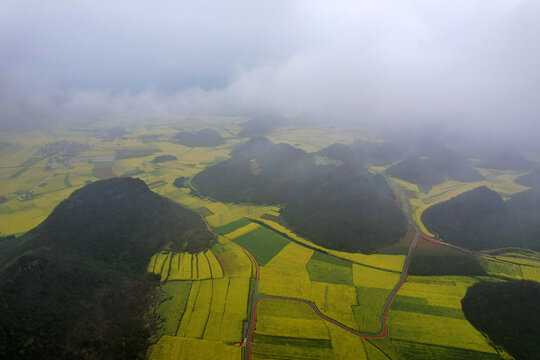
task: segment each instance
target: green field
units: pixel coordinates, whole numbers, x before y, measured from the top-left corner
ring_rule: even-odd
[[[245,349],[234,345],[243,341],[244,321],[248,321],[256,268],[244,249],[253,255],[259,266],[258,296],[275,296],[310,301],[325,315],[354,330],[375,333],[381,330],[381,317],[391,292],[398,283],[414,233],[412,225],[408,237],[371,255],[326,249],[293,232],[281,219],[279,206],[223,203],[203,196],[189,184],[189,179],[207,167],[228,158],[233,147],[245,140],[236,137],[246,119],[227,117],[183,117],[177,122],[134,125],[126,135],[113,141],[103,141],[87,131],[58,129],[56,133],[11,134],[8,148],[0,150],[0,194],[8,201],[0,206],[0,236],[24,233],[41,223],[62,200],[87,183],[109,175],[140,178],[155,192],[198,213],[220,237],[210,250],[193,254],[168,245],[148,259],[148,272],[159,280],[160,296],[152,312],[163,318],[162,326],[152,339],[154,343],[148,354],[149,359],[244,359]],[[384,339],[362,338],[321,319],[307,304],[277,300],[262,300],[258,307],[252,359],[368,359],[499,359],[508,356],[467,321],[461,309],[461,301],[469,287],[481,281],[505,281],[511,279],[528,279],[540,282],[540,255],[535,251],[517,248],[497,249],[474,255],[418,239],[406,280],[390,306],[387,320],[388,336]],[[422,212],[429,207],[482,184],[490,186],[505,197],[526,189],[513,181],[523,172],[479,169],[485,180],[476,183],[446,182],[429,188],[391,178],[390,185],[400,198],[403,211],[407,214],[407,196],[411,197],[413,219],[426,234],[420,219]],[[347,132],[332,129],[279,126],[271,131],[268,138],[276,142],[284,142],[312,152],[338,141],[349,144],[358,139],[375,140],[377,134],[357,127]],[[41,145],[63,139],[89,144],[91,148],[78,155],[82,158],[112,157],[112,161],[90,162],[86,160],[64,164],[53,164],[52,169],[44,169],[48,160],[33,155]],[[180,130],[193,132],[211,127],[225,137],[226,143],[217,147],[191,148],[169,141],[170,136]],[[158,164],[151,160],[166,154],[177,156],[177,160]],[[172,184],[177,177],[186,178],[186,187],[178,188]],[[24,202],[16,199],[31,190],[34,196]],[[383,166],[371,166],[369,172],[384,172]],[[331,159],[318,159],[322,166]]]
[[[316,251],[308,263],[307,268],[311,281],[315,281],[348,285],[353,285],[353,281],[352,262],[331,255]]]
[[[247,219],[239,219],[235,221],[234,221],[222,226],[218,226],[213,228],[215,232],[221,235],[224,235],[232,232],[236,230],[249,224],[250,224],[251,221]]]
[[[260,227],[244,235],[235,238],[234,241],[242,246],[252,253],[260,266],[264,266],[287,245],[289,241],[272,231],[262,227]]]

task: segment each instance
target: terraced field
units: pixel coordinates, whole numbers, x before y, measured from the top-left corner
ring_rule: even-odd
[[[242,349],[233,345],[242,341],[243,324],[247,316],[251,271],[251,265],[247,256],[226,238],[220,238],[218,243],[209,251],[195,254],[171,252],[162,252],[153,256],[147,270],[161,276],[164,301],[154,311],[165,319],[162,331],[157,335],[156,342],[149,352],[149,359],[200,358],[189,352],[204,346],[204,349],[197,350],[212,358],[239,359]]]
[[[170,280],[200,280],[216,278],[223,278],[223,271],[220,264],[212,251],[209,251],[192,254],[186,252],[180,253],[176,252],[162,251],[151,258],[148,268],[148,271],[160,276],[163,282]]]

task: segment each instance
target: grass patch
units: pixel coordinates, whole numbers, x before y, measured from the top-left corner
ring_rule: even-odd
[[[307,265],[307,269],[311,281],[315,281],[348,285],[353,285],[353,281],[352,262],[330,255],[317,251],[316,250]]]
[[[40,157],[30,157],[19,166],[24,167],[30,167],[34,165],[43,159]]]
[[[356,286],[358,305],[351,306],[358,326],[361,331],[372,332],[376,332],[380,330],[380,321],[384,308],[384,306],[390,294],[391,290],[371,287],[366,287]]]
[[[210,341],[202,339],[193,339],[184,337],[168,336],[163,336],[158,343],[151,347],[147,358],[151,360],[174,360],[178,359],[187,360],[212,359],[229,360],[238,360],[241,354],[240,349],[230,344],[217,341]]]
[[[318,320],[320,319],[313,311],[310,307],[305,304],[296,302],[278,301],[263,301],[258,305],[258,309],[257,314],[263,316],[285,316],[289,318],[295,318],[313,320]]]
[[[69,175],[71,174],[67,173],[64,178],[64,183],[66,186],[67,187],[72,187],[72,184],[70,182]]]
[[[280,336],[266,335],[262,335],[256,333],[254,337],[254,343],[264,344],[281,345],[286,344],[290,346],[312,348],[331,348],[331,344],[330,340],[323,339],[319,339],[301,338]]]
[[[254,337],[254,345],[253,352],[256,359],[305,360],[316,360],[314,359],[328,360],[334,358],[330,341],[323,339],[311,339],[291,337],[281,336],[262,335],[256,333]]]
[[[416,247],[413,252],[408,273],[412,275],[431,276],[455,275],[466,276],[481,276],[487,274],[478,258],[473,255],[451,247],[435,243],[419,238]]]
[[[144,174],[145,173],[144,171],[139,169],[140,168],[136,168],[136,169],[131,170],[124,173],[119,176],[122,177],[132,177],[138,175]]]
[[[226,299],[228,291],[230,279],[228,277],[223,279],[214,279],[212,282],[212,302],[210,307],[210,311],[207,323],[205,328],[203,338],[209,340],[220,340],[222,320],[226,305]]]
[[[457,347],[470,350],[489,353],[496,353],[493,347],[489,344],[488,340],[465,319],[458,319],[404,311],[398,311],[391,309],[388,316],[388,332],[390,337],[404,340],[415,341],[447,347]]]
[[[8,178],[12,179],[16,179],[17,178],[29,168],[25,167],[22,167],[24,168],[21,168],[14,173]]]
[[[225,225],[221,226],[214,227],[213,229],[216,233],[220,235],[224,235],[232,232],[236,230],[249,224],[250,222],[248,219],[242,218],[235,221],[229,223]]]
[[[396,299],[392,304],[391,308],[394,310],[431,315],[458,319],[465,319],[461,309],[439,306],[432,306],[428,304],[423,304],[416,302],[412,302],[404,301],[401,299]]]
[[[193,211],[202,216],[205,217],[212,215],[213,215],[213,211],[212,213],[208,208],[204,207],[201,207],[193,209]]]
[[[0,215],[3,214],[10,214],[14,212],[12,209],[7,206],[4,206],[0,207]]]
[[[277,223],[283,226],[287,227],[288,224],[286,222],[281,216],[277,216],[270,214],[265,214],[260,217],[263,219],[269,220]]]
[[[442,346],[411,341],[403,340],[390,339],[389,343],[400,358],[406,359],[425,360],[439,359],[450,360],[475,359],[480,360],[497,360],[502,358],[498,354],[488,353],[477,351],[464,349],[456,347]]]
[[[127,149],[117,150],[116,153],[116,159],[127,159],[141,157],[145,157],[153,154],[157,152],[161,152],[161,150],[156,148],[141,148],[139,149]]]
[[[116,174],[112,171],[113,162],[96,162],[92,171],[93,175],[99,179],[102,180],[108,179],[116,177]]]
[[[248,305],[247,300],[249,296],[250,279],[240,278],[230,278],[226,299],[226,303],[221,324],[221,329],[220,336],[222,341],[227,342],[237,342],[242,340],[242,334],[243,322],[247,317],[247,311]]]
[[[163,180],[159,180],[148,184],[148,187],[152,189],[158,187],[162,186],[167,184],[167,182]]]
[[[479,260],[480,263],[483,268],[488,274],[496,276],[502,276],[506,277],[511,278],[521,279],[523,275],[520,265],[507,261],[495,259],[491,259],[480,257]]]
[[[160,287],[166,300],[162,302],[156,310],[157,314],[164,318],[164,323],[157,336],[160,336],[164,334],[173,336],[175,335],[181,318],[184,312],[191,288],[192,281],[174,281],[165,283]]]
[[[428,298],[421,297],[402,295],[399,295],[399,294],[395,296],[393,304],[397,302],[401,302],[413,304],[428,305],[429,303],[427,299]]]
[[[258,228],[244,235],[240,236],[233,240],[244,247],[253,254],[260,266],[264,266],[286,246],[290,242],[272,231],[262,227],[258,227]]]

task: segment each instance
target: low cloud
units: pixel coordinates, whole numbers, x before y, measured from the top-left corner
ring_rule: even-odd
[[[3,125],[48,123],[71,118],[98,117],[144,118],[188,114],[236,114],[277,113],[296,115],[319,121],[352,121],[373,124],[396,125],[425,123],[458,129],[464,128],[516,135],[539,134],[540,112],[540,24],[536,19],[540,6],[538,1],[490,1],[470,0],[448,1],[280,1],[263,4],[246,1],[219,2],[207,1],[189,3],[128,1],[71,3],[67,1],[42,2],[22,0],[0,5],[0,50],[4,55],[0,61],[0,121]]]

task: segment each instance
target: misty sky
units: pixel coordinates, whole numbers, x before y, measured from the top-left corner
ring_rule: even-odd
[[[154,117],[182,114],[240,114],[277,113],[328,122],[340,120],[389,124],[412,122],[443,124],[448,126],[487,127],[504,132],[540,133],[540,0],[527,0],[323,1],[138,1],[53,1],[3,0],[0,4],[0,120],[1,124],[28,123],[89,116]]]

